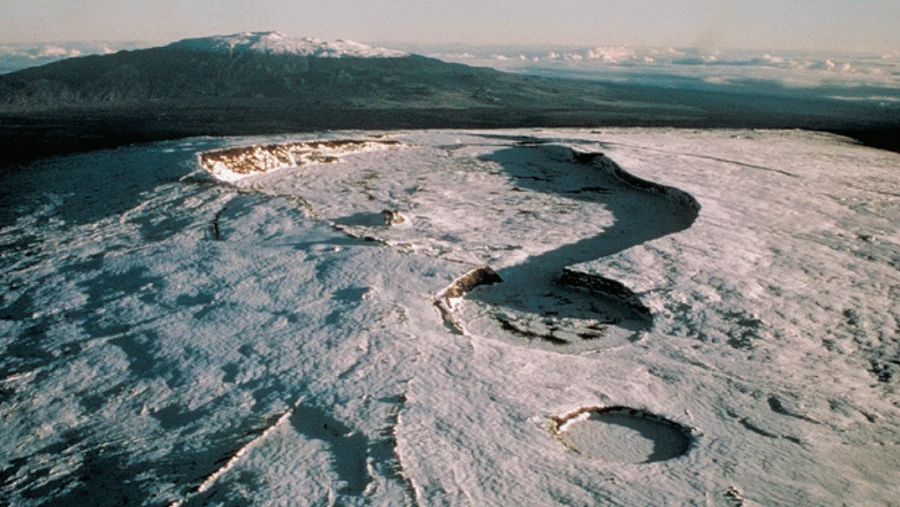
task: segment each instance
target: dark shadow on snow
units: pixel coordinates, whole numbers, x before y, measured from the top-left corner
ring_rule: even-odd
[[[352,429],[325,411],[311,405],[298,405],[290,418],[290,422],[297,432],[311,439],[319,440],[329,445],[334,459],[333,464],[334,470],[338,477],[345,485],[339,492],[344,494],[359,495],[364,491],[371,480],[367,468],[368,440],[365,435]]]
[[[630,430],[652,443],[652,451],[641,461],[634,463],[655,463],[680,457],[688,453],[695,442],[695,436],[690,428],[681,424],[645,411],[626,407],[615,406],[611,407],[586,407],[562,417],[552,417],[553,431],[568,447],[582,454],[592,455],[591,449],[580,449],[566,438],[566,431],[563,431],[564,425],[576,418],[588,414],[587,418],[581,421],[574,421],[574,424],[605,425],[616,426]],[[607,442],[586,442],[590,448],[595,445],[600,448],[627,445],[629,443],[611,440]]]
[[[212,142],[205,140],[195,141],[173,142],[155,147],[135,146],[56,158],[34,163],[23,170],[0,175],[0,183],[4,190],[0,191],[0,228],[12,225],[18,217],[31,212],[36,205],[46,200],[47,195],[58,196],[62,201],[56,216],[71,225],[91,223],[106,217],[117,215],[134,208],[145,201],[144,194],[163,184],[175,182],[197,169],[195,153]],[[176,221],[181,217],[169,217]]]
[[[642,304],[637,296],[621,283],[594,274],[578,273],[565,269],[569,266],[595,260],[688,228],[698,216],[700,205],[693,197],[683,191],[638,178],[623,170],[604,154],[579,152],[563,145],[523,144],[519,146],[502,149],[482,158],[499,164],[520,190],[559,194],[571,199],[602,204],[614,217],[614,223],[599,235],[579,239],[551,251],[531,257],[524,262],[497,271],[504,283],[479,289],[467,295],[468,299],[520,313],[556,318],[591,319],[607,324],[612,323],[638,334],[653,327],[650,311]]]

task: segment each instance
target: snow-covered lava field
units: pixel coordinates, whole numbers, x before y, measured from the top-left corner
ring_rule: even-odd
[[[258,138],[199,138],[75,155],[39,162],[2,177],[0,209],[0,504],[22,505],[786,505],[898,505],[900,489],[900,155],[859,146],[842,137],[799,131],[699,131],[660,129],[575,130],[339,132]]]

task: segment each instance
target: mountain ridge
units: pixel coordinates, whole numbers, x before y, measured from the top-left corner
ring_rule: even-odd
[[[190,136],[269,134],[334,129],[577,127],[640,126],[762,128],[801,128],[849,133],[873,145],[897,147],[898,119],[877,108],[829,99],[800,100],[621,83],[607,83],[514,74],[411,54],[393,57],[355,56],[353,50],[368,54],[369,46],[343,41],[345,52],[316,56],[317,48],[338,47],[315,39],[279,39],[270,32],[257,32],[255,36],[208,38],[200,46],[182,41],[168,46],[77,57],[0,76],[0,168],[53,155]]]
[[[216,44],[177,44],[169,46],[73,58],[0,76],[0,111],[32,111],[83,106],[113,106],[159,100],[191,100],[209,97],[230,98],[279,98],[304,103],[327,104],[331,106],[419,105],[431,107],[467,107],[506,104],[532,105],[541,94],[540,88],[551,88],[551,94],[574,93],[570,86],[561,86],[564,81],[513,75],[487,68],[471,67],[412,54],[392,57],[358,56],[349,52],[329,57],[307,47],[309,54],[288,51],[276,52],[246,48],[238,52],[225,52]],[[580,99],[582,106],[596,101]]]

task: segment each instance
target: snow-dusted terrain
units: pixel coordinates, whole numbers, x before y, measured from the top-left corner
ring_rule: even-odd
[[[296,38],[272,31],[270,32],[246,32],[232,35],[185,39],[168,45],[169,48],[200,52],[224,53],[236,55],[247,53],[278,54],[288,54],[319,57],[399,57],[408,56],[405,52],[378,47],[375,47],[349,40],[324,41],[320,39],[311,37]]]
[[[797,131],[608,130],[350,132],[259,138],[200,138],[76,155],[35,164],[3,178],[0,338],[0,503],[19,505],[595,505],[889,505],[898,498],[900,463],[900,155],[854,145],[842,137]]]

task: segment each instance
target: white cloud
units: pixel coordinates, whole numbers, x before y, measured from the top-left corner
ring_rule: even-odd
[[[40,49],[35,56],[40,58],[43,57],[64,57],[69,56],[68,53],[69,53],[67,49],[61,47],[48,45]]]
[[[774,56],[768,53],[766,53],[763,57],[763,59],[770,63],[775,64],[783,64],[785,60],[783,60],[785,59],[780,57]]]
[[[627,47],[597,47],[587,51],[586,56],[588,59],[595,60],[600,60],[607,63],[619,63],[632,61],[636,59],[636,55],[635,51]]]

